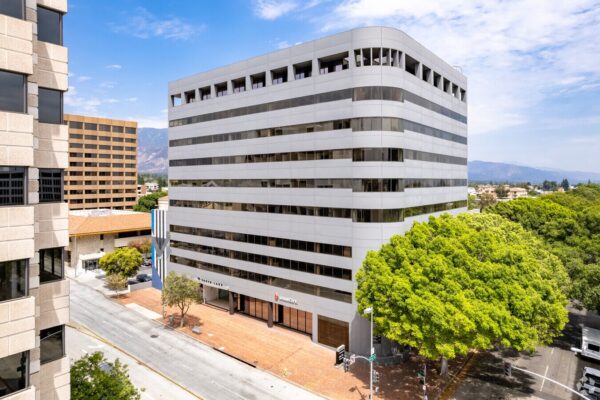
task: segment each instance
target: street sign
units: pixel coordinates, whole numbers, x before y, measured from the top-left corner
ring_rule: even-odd
[[[350,357],[350,363],[351,365],[355,363],[356,361],[356,355],[354,354],[353,353]]]
[[[369,358],[369,362],[374,362],[376,359],[376,355],[374,352]]]

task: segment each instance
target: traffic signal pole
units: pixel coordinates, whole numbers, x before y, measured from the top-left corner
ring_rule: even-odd
[[[371,357],[374,353],[373,344],[373,310],[371,307],[370,318],[370,353]],[[369,361],[370,369],[370,389],[369,400],[372,400],[373,396],[373,361]]]

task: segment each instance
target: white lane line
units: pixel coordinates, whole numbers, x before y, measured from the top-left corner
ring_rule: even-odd
[[[550,355],[553,355],[555,349],[556,348],[552,347]]]
[[[544,376],[540,390],[541,393],[543,390],[543,389],[545,382],[547,373],[549,369],[549,365],[547,365],[545,371]]]

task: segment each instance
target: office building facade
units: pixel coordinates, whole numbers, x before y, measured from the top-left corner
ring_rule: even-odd
[[[68,202],[70,210],[99,209],[132,209],[137,200],[137,122],[76,115],[64,115],[69,128],[69,167],[66,172],[65,181],[65,198]]]
[[[403,32],[392,28],[368,27],[337,34],[171,82],[169,86],[169,206],[170,252],[168,270],[196,277],[203,285],[205,300],[227,302],[230,312],[240,312],[309,334],[314,341],[333,347],[343,344],[353,352],[368,353],[369,322],[357,314],[355,277],[368,250],[377,249],[393,235],[403,233],[415,222],[443,212],[457,213],[466,210],[467,186],[467,78]]]
[[[63,200],[63,175],[68,163],[68,132],[63,120],[63,96],[68,87],[68,51],[63,45],[62,19],[67,11],[67,0],[1,0],[0,5],[0,396],[3,400],[70,399],[69,361],[65,354],[65,325],[69,319],[69,286],[63,271],[63,251],[68,242],[68,206]]]

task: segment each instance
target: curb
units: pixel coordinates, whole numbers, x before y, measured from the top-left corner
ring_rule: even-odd
[[[110,346],[126,355],[134,360],[139,364],[149,369],[193,396],[200,400],[206,400],[182,385],[160,371],[147,364],[135,356],[106,339],[100,336],[88,328],[84,325],[77,323],[73,321],[69,321],[66,325],[86,335],[93,337],[102,342]]]

